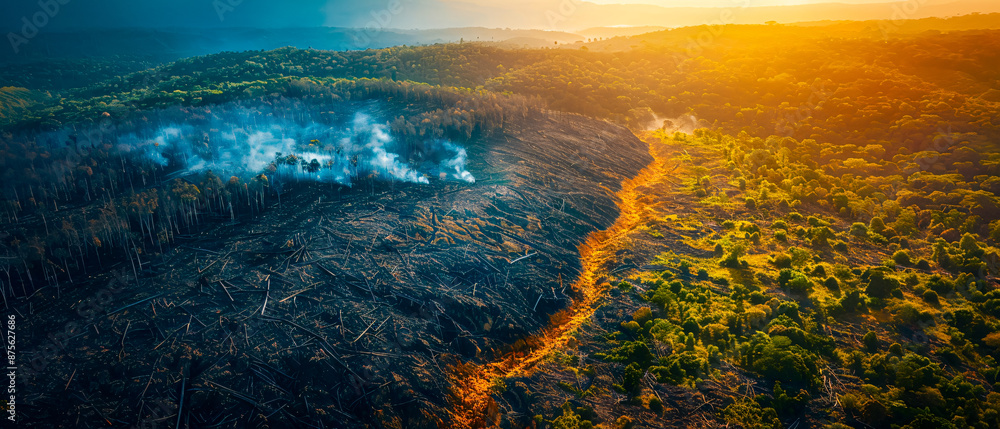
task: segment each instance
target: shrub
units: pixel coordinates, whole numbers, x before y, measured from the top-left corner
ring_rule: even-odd
[[[675,384],[682,384],[687,380],[693,379],[708,371],[709,367],[708,361],[700,357],[697,353],[690,351],[683,351],[685,352],[675,353],[661,360],[661,365],[649,367],[649,372],[655,375],[658,382],[665,382]]]
[[[891,309],[893,320],[901,324],[914,324],[922,318],[920,311],[913,304],[908,301],[899,301],[892,305]]]
[[[745,200],[745,205],[748,210],[755,210],[757,207],[757,203],[755,199],[748,196]]]
[[[790,221],[796,222],[800,221],[804,218],[803,217],[800,213],[796,212],[792,212],[787,215],[787,216]]]
[[[708,344],[712,344],[720,347],[725,348],[731,336],[728,326],[717,323],[713,323],[705,326],[701,331],[702,341]]]
[[[698,322],[693,318],[688,318],[681,325],[684,332],[688,333],[692,333],[696,335],[700,332],[701,328]]]
[[[881,234],[886,228],[884,221],[881,217],[874,217],[870,222],[869,226],[869,230],[877,234]]]
[[[640,390],[642,378],[645,372],[643,368],[636,363],[631,363],[624,369],[622,387],[625,392],[634,394]]]
[[[780,286],[794,292],[807,292],[812,286],[811,282],[803,273],[791,269],[785,268],[779,272],[778,282]]]
[[[628,321],[626,322],[622,322],[620,326],[621,326],[622,330],[633,334],[637,334],[640,330],[641,326],[638,322],[634,321]]]
[[[879,345],[879,340],[876,333],[872,331],[868,331],[863,337],[862,341],[866,349],[870,352],[877,352]]]
[[[632,314],[633,320],[639,324],[644,325],[648,321],[652,319],[652,312],[650,307],[641,307]]]
[[[868,278],[868,284],[866,288],[866,293],[870,296],[883,299],[891,296],[894,291],[900,288],[900,282],[896,279],[887,275],[883,270],[872,270]]]
[[[779,241],[786,242],[787,242],[787,235],[786,231],[782,230],[780,230],[774,232],[774,238]]]
[[[663,406],[662,402],[659,398],[654,395],[649,399],[648,404],[649,409],[653,412],[658,414],[663,411]]]
[[[928,270],[930,269],[930,265],[928,261],[924,259],[920,259],[916,264],[916,268],[923,270]]]
[[[725,408],[722,413],[724,420],[730,425],[737,427],[759,429],[782,429],[784,427],[778,417],[776,411],[772,408],[762,408],[753,398],[743,398],[737,400]]]
[[[927,290],[923,293],[922,297],[925,301],[933,305],[939,305],[939,295],[933,290]]]
[[[827,275],[825,267],[823,264],[817,264],[814,268],[811,273],[812,276],[817,277],[826,277]]]
[[[839,290],[839,282],[836,277],[830,276],[824,282],[824,286],[828,289],[834,291]]]
[[[892,259],[895,263],[900,265],[907,266],[911,266],[911,260],[909,252],[905,250],[898,250],[893,254]]]
[[[697,279],[702,280],[708,280],[709,278],[709,273],[703,268],[699,269],[698,270],[696,276]]]
[[[845,411],[855,414],[860,413],[861,408],[862,400],[857,394],[851,393],[846,393],[840,396],[840,401]]]
[[[830,225],[830,223],[823,220],[817,217],[813,216],[809,216],[807,220],[807,222],[810,226],[815,227],[825,227]]]
[[[792,258],[788,254],[784,253],[779,253],[771,256],[770,263],[776,267],[781,268],[792,268]]]
[[[889,352],[893,354],[898,356],[902,356],[903,354],[902,346],[897,342],[895,342],[891,344],[889,348]]]
[[[624,364],[631,363],[637,363],[644,367],[648,366],[653,359],[653,355],[648,347],[644,342],[638,341],[626,341],[621,346],[614,348],[606,353],[595,353],[595,357],[611,362],[615,362]]]
[[[777,336],[773,338],[762,332],[757,332],[750,340],[741,346],[741,363],[744,367],[752,370],[770,379],[796,383],[801,383],[811,386],[817,386],[819,371],[816,363],[819,359],[808,351],[797,345],[792,344],[791,340],[787,337]]]
[[[864,238],[868,236],[868,226],[861,222],[857,222],[852,225],[850,231],[851,235],[860,238]]]
[[[572,404],[566,402],[562,407],[563,414],[550,421],[551,427],[555,429],[577,429],[592,428],[593,426],[592,422],[583,418],[583,417],[574,412]],[[536,416],[537,421],[542,416]]]
[[[759,232],[761,231],[760,227],[756,224],[752,222],[748,222],[741,225],[739,229],[743,231],[748,233]]]
[[[950,293],[954,290],[954,283],[952,280],[945,278],[938,274],[933,274],[927,281],[927,287],[928,287],[936,292],[940,295],[946,295]]]
[[[726,220],[721,224],[724,229],[732,229],[736,226],[734,221],[730,220]]]
[[[789,226],[788,225],[784,220],[777,220],[772,223],[772,229],[780,229],[787,230]]]
[[[737,269],[742,268],[746,268],[750,265],[747,262],[740,259],[745,249],[743,245],[737,244],[732,247],[729,251],[720,261],[720,266],[727,268],[733,268]]]

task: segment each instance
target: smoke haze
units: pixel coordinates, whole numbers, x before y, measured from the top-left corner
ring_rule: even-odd
[[[475,183],[475,177],[466,167],[468,156],[464,148],[448,140],[432,138],[417,142],[409,141],[405,143],[391,133],[388,126],[378,122],[371,115],[361,112],[349,113],[340,120],[320,121],[315,116],[343,114],[336,112],[309,112],[305,105],[295,104],[290,107],[273,110],[259,106],[253,109],[239,105],[212,106],[211,110],[199,113],[185,112],[151,112],[144,119],[149,125],[118,132],[113,131],[100,138],[102,143],[113,142],[119,151],[170,171],[185,174],[212,172],[220,176],[235,176],[246,178],[261,174],[281,180],[286,179],[322,181],[351,186],[355,178],[370,176],[378,180],[426,184],[433,180],[449,180]],[[63,130],[40,138],[56,144],[78,134]]]

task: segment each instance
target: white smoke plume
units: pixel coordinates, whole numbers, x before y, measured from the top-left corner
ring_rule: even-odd
[[[390,134],[387,126],[376,122],[366,114],[356,113],[350,122],[338,125],[323,124],[313,121],[300,122],[245,112],[216,112],[207,123],[203,120],[193,124],[169,124],[147,134],[133,133],[120,137],[117,143],[143,152],[148,159],[164,167],[173,167],[192,173],[211,170],[217,174],[235,175],[276,174],[279,178],[288,177],[337,183],[350,186],[355,177],[372,175],[380,179],[427,184],[430,177],[474,183],[476,178],[466,169],[467,155],[465,149],[445,140],[432,140],[415,145],[402,145]]]
[[[662,129],[669,132],[679,132],[687,134],[692,134],[697,129],[702,127],[698,119],[693,115],[681,115],[676,118],[662,117],[654,114],[654,119],[647,129]]]

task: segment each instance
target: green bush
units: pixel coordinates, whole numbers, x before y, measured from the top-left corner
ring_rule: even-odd
[[[679,353],[675,353],[667,357],[660,360],[660,364],[649,368],[649,372],[655,376],[658,382],[668,383],[680,385],[700,377],[709,371],[709,362],[692,351],[684,351]]]
[[[657,396],[652,396],[648,402],[648,406],[651,411],[658,414],[663,412],[663,405],[661,400]]]
[[[806,292],[810,290],[812,286],[811,282],[803,273],[787,268],[780,270],[777,281],[782,288],[785,288],[793,292]]]
[[[776,267],[781,268],[792,268],[792,258],[788,254],[784,253],[773,254],[769,262]]]
[[[866,349],[870,352],[876,352],[879,347],[879,340],[876,333],[872,331],[868,331],[863,337],[862,341]]]
[[[933,305],[939,305],[939,297],[938,293],[933,290],[928,289],[922,294],[922,298],[927,302]]]
[[[866,299],[859,291],[855,290],[850,292],[840,300],[840,304],[844,311],[855,312],[864,310],[866,306]]]
[[[748,222],[741,225],[739,229],[742,231],[749,233],[759,232],[761,231],[760,227],[756,224],[752,222]]]
[[[825,270],[825,265],[821,264],[817,264],[813,269],[811,273],[811,276],[816,277],[826,277],[827,275],[826,268]]]
[[[838,290],[840,289],[839,284],[839,282],[836,277],[830,276],[824,282],[824,286],[828,289],[834,291]]]
[[[869,230],[877,234],[881,234],[886,228],[884,221],[881,217],[874,217],[870,222],[869,226]]]
[[[632,363],[636,363],[646,368],[654,358],[648,346],[643,341],[626,341],[621,345],[612,349],[606,353],[595,353],[595,356],[606,361],[625,364]]]
[[[626,332],[636,335],[641,329],[641,325],[635,321],[627,321],[620,324],[621,329]]]
[[[826,227],[830,225],[830,223],[819,218],[814,216],[809,216],[807,220],[807,222],[810,226],[815,227]]]
[[[883,299],[891,296],[894,291],[898,290],[901,286],[900,282],[886,273],[883,269],[879,270],[870,270],[870,274],[868,278],[868,284],[866,288],[866,292],[869,296]]]
[[[895,263],[900,265],[907,266],[911,266],[911,260],[909,252],[905,250],[898,250],[893,254],[892,259]]]
[[[565,402],[562,407],[562,415],[557,417],[549,422],[552,429],[590,429],[594,427],[592,421],[577,413],[584,411],[581,406],[574,411],[574,406],[569,402]],[[536,422],[545,420],[540,415],[535,417]]]
[[[701,331],[701,327],[697,321],[693,318],[688,318],[683,322],[681,326],[684,332],[688,333],[692,333],[696,335]]]
[[[730,425],[747,429],[783,429],[784,426],[779,419],[776,412],[773,408],[762,408],[753,398],[742,398],[737,400],[725,408],[722,413],[724,420]]]
[[[626,393],[634,394],[640,391],[642,378],[645,373],[643,367],[636,363],[630,363],[625,369],[623,373],[623,381],[621,386]]]
[[[867,238],[869,231],[868,226],[861,222],[857,222],[852,225],[850,231],[851,235],[860,238]]]
[[[954,291],[955,286],[954,282],[950,279],[943,277],[939,274],[934,274],[926,281],[926,286],[941,295],[947,295]]]
[[[741,365],[770,379],[793,383],[798,383],[813,387],[819,384],[819,370],[817,366],[818,357],[799,346],[793,344],[790,338],[779,336],[773,338],[762,332],[758,332],[740,347]]]
[[[634,321],[641,325],[645,325],[646,322],[652,319],[652,311],[650,307],[642,307],[632,313],[632,317]]]
[[[732,247],[728,252],[720,261],[720,266],[727,268],[733,268],[737,269],[750,267],[748,263],[740,258],[745,250],[745,246],[738,244]]]

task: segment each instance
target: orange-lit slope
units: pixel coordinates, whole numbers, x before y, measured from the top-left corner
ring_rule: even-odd
[[[621,190],[617,195],[620,214],[613,225],[606,230],[592,233],[580,247],[582,273],[573,286],[579,297],[569,308],[552,316],[550,326],[536,336],[524,341],[531,347],[526,351],[515,351],[493,362],[485,364],[460,364],[452,368],[451,378],[453,409],[448,426],[460,428],[475,428],[495,426],[499,419],[498,410],[490,391],[495,380],[525,375],[531,372],[537,363],[554,351],[565,346],[572,333],[590,318],[611,286],[604,277],[617,252],[629,246],[628,234],[644,222],[644,215],[652,212],[652,200],[644,197],[643,189],[665,180],[666,172],[665,157],[651,148],[652,162],[635,177],[624,182]]]

